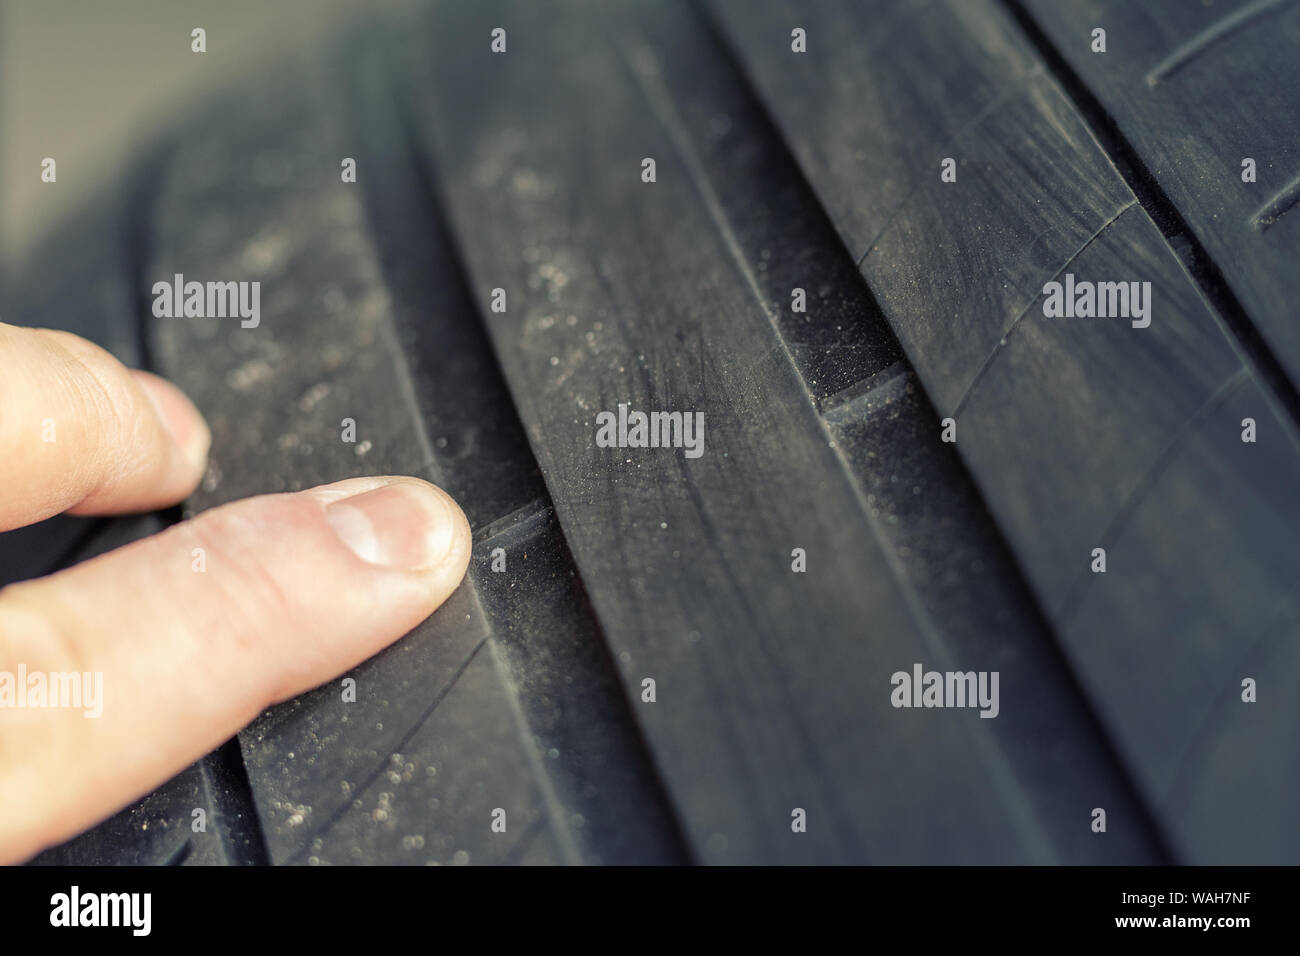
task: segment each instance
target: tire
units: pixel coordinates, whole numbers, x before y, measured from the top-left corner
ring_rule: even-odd
[[[82,333],[174,379],[206,414],[214,435],[210,473],[184,511],[365,474],[414,473],[445,487],[465,507],[477,543],[466,584],[420,628],[354,671],[355,701],[337,680],[275,709],[158,792],[36,862],[145,863],[1293,863],[1300,855],[1287,809],[1299,775],[1296,704],[1275,690],[1297,675],[1295,488],[1300,457],[1286,325],[1276,308],[1291,294],[1296,221],[1280,214],[1248,252],[1205,208],[1203,178],[1163,160],[1162,105],[1129,105],[1119,81],[1089,73],[1070,39],[1099,18],[1124,18],[1119,35],[1145,51],[1204,24],[1141,17],[1121,5],[967,2],[768,4],[447,4],[361,24],[336,51],[270,68],[161,140],[122,208],[87,216],[111,224],[41,257],[51,268],[87,272],[121,304]],[[1148,278],[1157,292],[1149,328],[1042,318],[1040,288],[1066,270],[1107,279]],[[261,324],[150,318],[147,288],[177,273],[261,280]],[[895,707],[893,674],[923,668],[1000,674],[998,715]],[[704,413],[704,451],[599,447],[598,415],[619,408]],[[50,553],[36,574],[181,515],[72,528],[29,531]],[[50,322],[36,276],[17,295],[25,322]],[[1260,152],[1296,142],[1259,112]],[[1239,701],[1243,677],[1275,689],[1250,706]],[[1178,161],[1204,170],[1212,157],[1199,146]],[[1242,417],[1256,419],[1259,441],[1240,441]],[[486,42],[497,26],[509,36],[506,56]],[[808,54],[790,49],[794,27],[807,30]],[[356,159],[357,182],[339,180],[342,158]],[[1107,551],[1106,574],[1089,572],[1096,547]],[[944,158],[956,158],[956,183],[938,175]],[[1223,198],[1235,217],[1255,199]]]

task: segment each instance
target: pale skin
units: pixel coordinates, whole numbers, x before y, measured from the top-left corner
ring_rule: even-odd
[[[0,863],[18,863],[111,815],[221,744],[269,706],[336,678],[413,629],[448,598],[465,575],[471,548],[470,528],[462,511],[444,491],[414,477],[354,478],[298,493],[259,496],[215,508],[153,536],[55,574],[0,589],[0,673],[103,673],[102,716],[88,719],[80,708],[0,707]],[[149,373],[129,370],[103,350],[68,333],[0,324],[0,532],[60,514],[110,515],[172,506],[194,491],[203,475],[211,438],[202,416],[178,388]],[[195,548],[203,552],[203,571],[195,571]]]

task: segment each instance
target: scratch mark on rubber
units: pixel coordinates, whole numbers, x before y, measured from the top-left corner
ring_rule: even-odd
[[[1161,796],[1161,804],[1167,811],[1178,812],[1191,801],[1197,790],[1195,783],[1207,760],[1205,745],[1211,738],[1215,729],[1227,724],[1222,713],[1238,701],[1239,688],[1230,682],[1226,682],[1225,687],[1203,714],[1195,730],[1189,739]],[[1297,600],[1300,595],[1300,583],[1296,583],[1278,603],[1277,608],[1260,630],[1258,635],[1236,664],[1236,669],[1246,668],[1243,672],[1264,668],[1278,643],[1290,635],[1289,626],[1296,620]]]
[[[951,414],[955,418],[961,413],[974,391],[1020,323],[1027,317],[1038,299],[1037,294],[1007,327],[979,369]],[[1053,274],[1049,281],[1054,281],[1082,255],[1100,236],[1129,210],[1139,204],[1135,196],[1127,202],[1112,216],[1101,225]]]
[[[455,686],[490,638],[485,634],[476,644],[450,679],[393,748],[393,752],[402,752]],[[290,856],[287,862],[293,863],[305,854],[313,839],[325,835],[353,806],[348,800],[339,807],[313,832],[303,842],[299,849]],[[378,779],[388,764],[384,761],[355,787],[355,793],[362,793]]]
[[[1261,232],[1266,231],[1282,217],[1300,202],[1300,176],[1297,176],[1269,199],[1264,204],[1251,218],[1251,223],[1255,229]]]
[[[1109,551],[1141,503],[1153,489],[1181,450],[1187,439],[1198,426],[1242,388],[1254,380],[1250,368],[1243,364],[1216,389],[1183,423],[1155,459],[1117,510],[1100,537],[1097,545]],[[1063,630],[1083,599],[1091,572],[1085,568],[1080,571],[1076,583],[1062,602],[1059,611],[1054,616],[1054,623]]]
[[[1176,73],[1219,41],[1240,29],[1256,18],[1282,5],[1288,0],[1258,0],[1242,7],[1218,20],[1176,48],[1146,75],[1147,86],[1154,87]]]

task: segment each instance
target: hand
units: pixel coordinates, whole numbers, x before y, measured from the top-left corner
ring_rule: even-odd
[[[226,740],[264,709],[335,677],[404,635],[441,605],[464,577],[471,548],[470,526],[458,506],[440,489],[413,477],[350,479],[299,493],[267,495],[216,508],[166,531],[56,574],[0,589],[0,863],[20,861],[74,835],[147,792]],[[177,388],[149,373],[128,370],[104,350],[69,333],[0,325],[0,532],[65,512],[80,515],[134,512],[174,505],[193,490],[203,474],[211,435],[197,410]],[[54,674],[66,693],[71,681],[88,695],[79,706],[48,707],[58,690],[41,696],[31,683]],[[103,688],[98,702],[91,701],[97,679]]]

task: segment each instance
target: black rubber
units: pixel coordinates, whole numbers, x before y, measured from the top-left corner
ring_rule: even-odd
[[[1191,66],[1151,88],[1186,110],[1176,122],[1123,87],[1207,24],[1134,13],[1126,4],[966,2],[439,4],[410,18],[361,22],[340,49],[257,76],[164,139],[124,204],[40,258],[98,290],[60,323],[33,275],[7,309],[25,324],[63,324],[173,378],[196,400],[214,430],[212,470],[187,509],[364,474],[421,474],[458,497],[476,530],[469,580],[427,623],[355,671],[357,702],[344,702],[338,680],[276,709],[159,792],[37,862],[263,863],[1295,862],[1300,852],[1289,809],[1300,772],[1295,698],[1300,454],[1286,330],[1299,222],[1281,214],[1253,241],[1206,210],[1206,189],[1244,223],[1236,159],[1208,186],[1209,146],[1170,130],[1259,125],[1253,148],[1289,176],[1297,121],[1271,99],[1234,114],[1245,32],[1221,40],[1225,85],[1177,93]],[[262,322],[254,331],[222,319],[150,320],[144,289],[175,272],[262,280]],[[1042,318],[1040,288],[1069,269],[1090,279],[1149,279],[1157,293],[1151,326]],[[0,567],[28,577],[162,525],[154,518],[46,526],[0,540]],[[927,669],[1000,672],[1001,713],[893,708],[890,677],[920,661]],[[595,414],[618,407],[704,412],[705,453],[596,447]],[[1110,72],[1089,73],[1088,30],[1111,22]],[[1300,63],[1273,61],[1271,80],[1294,92]],[[1239,702],[1242,677],[1260,680],[1260,703]],[[17,547],[42,548],[40,562],[4,564]],[[358,183],[340,183],[341,158],[357,159]],[[1088,572],[1094,547],[1108,551],[1107,574]],[[1259,442],[1239,441],[1244,416],[1258,420]],[[488,49],[494,27],[508,31],[504,56]],[[956,419],[956,444],[941,442],[941,418]],[[358,445],[338,440],[347,417],[356,419]],[[806,29],[808,54],[791,51],[792,29]],[[957,182],[940,181],[943,158],[957,159]],[[505,289],[507,312],[491,311],[492,289]]]

